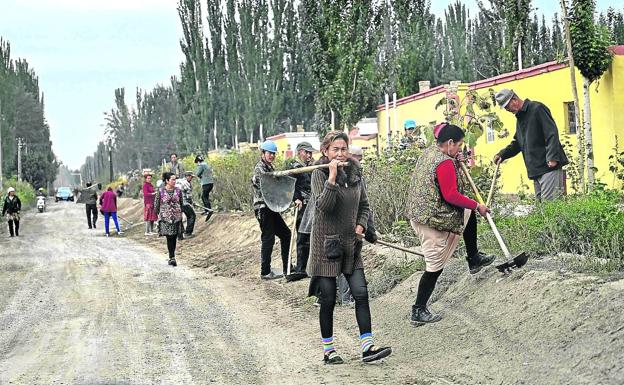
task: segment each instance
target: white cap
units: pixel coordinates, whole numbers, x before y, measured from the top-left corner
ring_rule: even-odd
[[[15,189],[13,187],[9,187],[7,191],[7,193],[14,192],[15,192]]]

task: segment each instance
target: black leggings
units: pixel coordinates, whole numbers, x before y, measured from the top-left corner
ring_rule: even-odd
[[[442,269],[436,272],[425,271],[421,277],[418,288],[417,296],[415,306],[417,308],[426,309],[428,301],[432,294],[435,288],[438,279],[442,272]]]
[[[177,235],[168,235],[166,236],[167,242],[167,246],[170,260],[175,258],[175,252],[177,241]]]
[[[363,269],[357,269],[350,275],[344,274],[348,282],[355,301],[355,312],[360,334],[371,333],[371,318],[368,295],[367,285]],[[335,277],[316,277],[319,281],[319,296],[320,310],[319,315],[321,332],[322,338],[328,338],[333,336],[333,314],[336,301],[336,295],[337,285]]]
[[[15,235],[19,236],[19,220],[9,220],[8,223],[10,234],[10,236],[14,236]]]
[[[467,257],[470,258],[474,257],[478,253],[477,236],[477,220],[475,211],[473,210],[471,214],[464,230],[463,235],[464,242],[466,247]]]

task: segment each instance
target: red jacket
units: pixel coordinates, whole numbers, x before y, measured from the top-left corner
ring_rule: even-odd
[[[100,198],[101,211],[105,213],[108,213],[117,212],[117,208],[116,203],[117,197],[114,191],[107,191],[102,194]]]

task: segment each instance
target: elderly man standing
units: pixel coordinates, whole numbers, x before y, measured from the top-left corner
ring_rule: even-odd
[[[523,100],[510,89],[503,89],[495,95],[497,103],[506,110],[516,115],[516,132],[510,144],[493,157],[497,164],[522,152],[528,176],[534,183],[535,193],[537,201],[553,200],[561,196],[564,190],[564,176],[562,167],[569,163],[559,139],[558,129],[549,109],[542,103],[527,99]]]
[[[181,179],[185,177],[185,172],[182,163],[179,162],[177,153],[173,153],[169,156],[171,161],[166,165],[166,171],[168,171],[176,175],[176,179]]]

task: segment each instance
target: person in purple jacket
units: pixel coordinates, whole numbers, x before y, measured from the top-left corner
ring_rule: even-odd
[[[112,216],[118,235],[124,234],[120,229],[117,216],[117,196],[110,186],[107,191],[102,194],[99,201],[101,207],[100,209],[103,215],[104,215],[106,236],[110,236],[109,227],[110,219]]]

